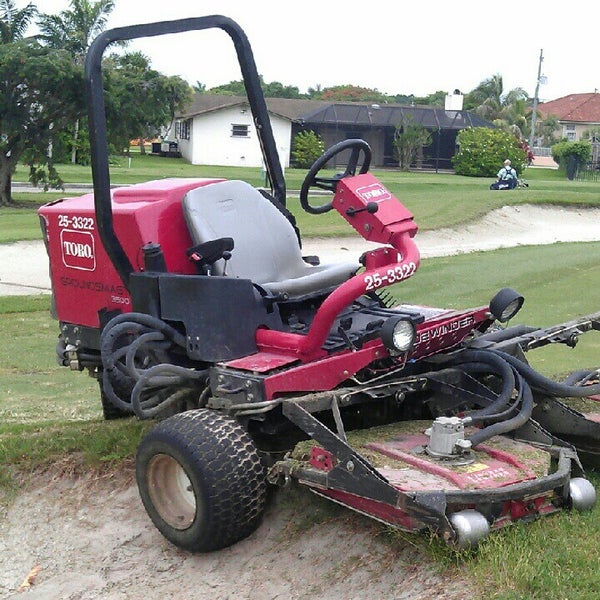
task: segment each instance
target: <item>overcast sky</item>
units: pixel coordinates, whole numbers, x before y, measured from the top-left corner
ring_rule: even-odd
[[[274,81],[297,86],[302,93],[319,84],[324,87],[350,83],[392,94],[426,95],[439,90],[469,92],[482,81],[498,73],[503,77],[505,91],[521,86],[532,97],[535,90],[540,52],[543,48],[542,74],[547,76],[547,83],[540,86],[539,97],[542,102],[573,93],[600,92],[600,53],[598,49],[600,4],[597,0],[573,0],[555,5],[533,1],[496,3],[483,0],[372,1],[302,0],[291,2],[284,0],[115,0],[116,7],[109,20],[108,28],[135,24],[214,14],[224,15],[236,20],[249,37],[259,72],[267,82]],[[179,75],[193,84],[199,81],[210,87],[241,78],[231,41],[225,32],[214,30],[140,40],[131,45],[130,49],[140,50],[150,58],[154,69],[169,75]],[[69,7],[68,0],[31,0],[42,13],[54,14]],[[16,0],[16,5],[21,8],[28,0]]]

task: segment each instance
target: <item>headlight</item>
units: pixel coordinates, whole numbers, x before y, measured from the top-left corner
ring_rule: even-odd
[[[389,351],[395,354],[408,352],[413,346],[416,336],[416,327],[412,321],[403,317],[391,317],[385,321],[381,329],[381,338],[384,344]]]
[[[524,297],[513,289],[509,288],[503,288],[493,297],[489,305],[490,311],[495,318],[502,323],[504,323],[508,321],[518,313],[524,302]]]

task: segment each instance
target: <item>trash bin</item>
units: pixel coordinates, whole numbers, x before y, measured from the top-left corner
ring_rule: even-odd
[[[570,180],[574,180],[576,176],[578,169],[578,161],[576,157],[572,155],[568,157],[566,169],[567,177]]]

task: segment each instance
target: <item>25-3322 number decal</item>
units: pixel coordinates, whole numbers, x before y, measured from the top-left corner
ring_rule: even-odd
[[[76,230],[83,230],[94,231],[94,219],[90,217],[77,216],[59,215],[58,220],[58,226],[61,228],[70,228]]]
[[[366,286],[365,290],[370,291],[385,285],[389,285],[403,280],[413,275],[417,268],[415,262],[409,262],[397,265],[393,268],[389,268],[384,271],[375,272],[371,274],[365,275],[364,280]]]

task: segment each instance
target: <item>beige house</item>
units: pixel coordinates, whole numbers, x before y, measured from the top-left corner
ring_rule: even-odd
[[[555,100],[539,104],[537,108],[543,119],[552,115],[558,119],[561,128],[557,133],[560,138],[565,138],[570,141],[578,141],[585,139],[584,134],[593,129],[600,129],[600,93],[596,91],[593,93],[573,94],[559,98]]]

